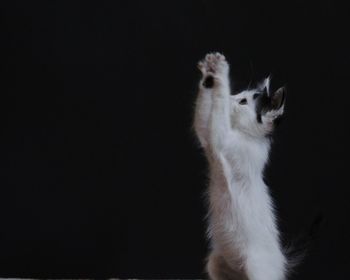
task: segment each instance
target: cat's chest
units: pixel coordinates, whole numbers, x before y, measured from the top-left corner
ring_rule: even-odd
[[[263,168],[267,160],[268,154],[268,150],[269,146],[265,143],[252,141],[248,139],[235,137],[231,139],[228,143],[227,148],[224,155],[230,168],[242,172],[246,171],[260,172]]]

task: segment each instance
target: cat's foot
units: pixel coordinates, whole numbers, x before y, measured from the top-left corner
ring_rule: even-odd
[[[202,83],[203,86],[207,88],[212,88],[217,83],[224,82],[228,81],[228,78],[229,66],[224,55],[223,55],[219,53],[208,53],[205,58],[198,63],[198,67],[201,72],[203,76]]]

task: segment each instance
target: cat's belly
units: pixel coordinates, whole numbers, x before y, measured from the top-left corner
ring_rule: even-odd
[[[251,244],[257,244],[266,242],[270,244],[278,245],[278,239],[276,227],[274,221],[273,211],[270,206],[271,202],[269,197],[265,190],[266,186],[260,186],[238,185],[235,181],[235,185],[231,185],[225,189],[213,182],[210,188],[210,202],[209,225],[209,230],[213,246],[221,250],[239,252],[244,255],[244,253]]]

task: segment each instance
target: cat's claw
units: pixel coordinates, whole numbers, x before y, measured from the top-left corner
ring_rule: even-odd
[[[224,81],[226,80],[228,76],[229,66],[224,55],[221,54],[217,52],[215,53],[211,53],[207,54],[205,58],[201,61],[198,63],[198,67],[200,71],[201,71],[203,76],[202,85],[206,88],[211,88],[215,85],[215,81]]]
[[[215,53],[210,53],[205,56],[205,58],[198,63],[198,67],[201,72],[202,72],[203,76],[210,75],[217,77],[217,76],[226,75],[228,71],[229,67],[229,66],[226,60],[225,56],[217,52]]]

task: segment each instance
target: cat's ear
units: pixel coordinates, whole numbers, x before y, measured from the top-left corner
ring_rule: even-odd
[[[281,87],[270,95],[267,100],[268,100],[268,104],[267,108],[268,108],[262,118],[262,122],[260,121],[263,124],[265,128],[266,135],[271,133],[272,132],[274,127],[279,123],[283,116],[284,111],[284,107],[286,96],[286,89],[285,87]],[[260,116],[260,120],[261,120],[261,114]],[[258,117],[258,122],[259,122],[259,118]]]
[[[286,95],[286,88],[284,87],[282,87],[277,90],[271,95],[271,107],[274,111],[275,110],[283,109]]]
[[[266,77],[263,81],[258,84],[258,90],[261,92],[266,93],[264,94],[269,95],[270,91],[270,87],[271,75],[267,76],[269,77]]]

